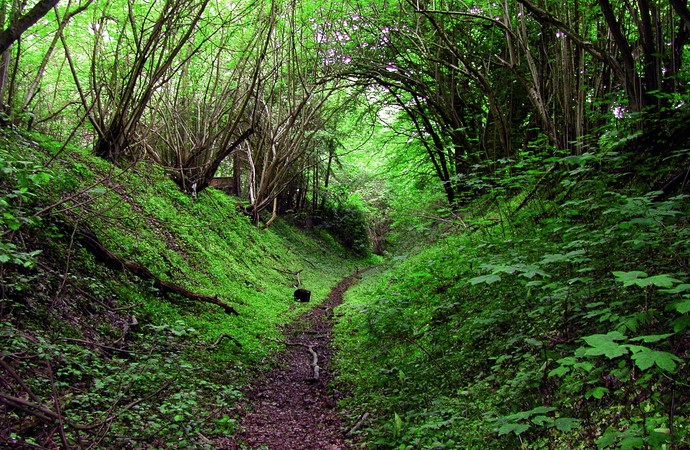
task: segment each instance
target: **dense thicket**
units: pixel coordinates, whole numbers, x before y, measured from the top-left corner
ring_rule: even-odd
[[[404,114],[398,129],[420,145],[443,187],[448,203],[455,208],[476,196],[477,187],[472,184],[472,173],[494,173],[505,159],[524,160],[530,156],[546,158],[561,154],[581,154],[590,150],[607,128],[624,118],[636,117],[630,126],[648,135],[647,145],[660,138],[661,144],[649,149],[654,154],[670,152],[668,130],[661,121],[681,113],[687,93],[686,45],[688,38],[686,6],[677,1],[672,5],[647,0],[614,4],[607,2],[533,2],[505,0],[501,2],[401,2],[387,6],[374,3],[362,3],[352,17],[339,24],[341,29],[354,28],[338,53],[349,61],[344,70],[364,82],[372,82],[386,90],[388,99]],[[682,149],[683,142],[677,142],[672,132],[669,140]]]
[[[421,152],[443,190],[449,206],[457,208],[488,188],[473,181],[473,174],[497,172],[504,161],[587,152],[609,126],[634,115],[633,127],[655,139],[677,140],[662,121],[677,114],[687,92],[686,48],[690,13],[685,2],[638,1],[612,4],[609,0],[535,3],[529,0],[490,2],[355,2],[333,5],[263,1],[220,6],[207,1],[191,2],[174,0],[145,4],[129,1],[66,3],[58,6],[3,54],[0,87],[6,121],[21,123],[93,146],[94,153],[119,164],[141,159],[164,166],[185,193],[198,194],[219,174],[231,192],[246,199],[245,211],[258,223],[263,210],[273,212],[264,221],[286,212],[320,213],[337,164],[344,110],[392,105],[397,113],[397,132],[408,136],[411,145],[405,152]],[[28,5],[4,4],[5,23],[15,23]],[[652,153],[667,152],[669,145],[658,145]]]
[[[339,326],[341,388],[353,393],[346,403],[353,421],[366,416],[371,421],[367,436],[373,448],[559,448],[686,448],[690,442],[688,432],[690,328],[688,196],[649,191],[645,172],[636,153],[611,151],[599,155],[560,158],[561,169],[548,172],[545,188],[527,198],[493,194],[473,203],[462,219],[448,220],[432,233],[443,238],[400,254],[386,266],[372,272],[338,312],[345,315]],[[686,149],[665,161],[670,167],[688,166]]]

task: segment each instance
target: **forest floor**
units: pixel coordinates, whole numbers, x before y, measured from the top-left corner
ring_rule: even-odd
[[[217,443],[217,448],[230,449],[307,450],[341,450],[355,447],[346,436],[345,425],[337,414],[336,404],[341,394],[330,389],[328,385],[332,378],[331,368],[333,315],[333,309],[342,302],[344,292],[358,280],[358,272],[340,281],[323,303],[304,314],[284,330],[286,349],[277,356],[275,368],[261,376],[247,391],[248,402],[238,408],[241,416],[238,433]]]

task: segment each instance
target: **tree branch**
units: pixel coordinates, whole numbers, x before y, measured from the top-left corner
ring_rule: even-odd
[[[11,23],[9,27],[0,33],[0,53],[3,53],[10,48],[13,43],[30,27],[33,25],[44,16],[55,6],[56,6],[59,0],[41,0],[26,14],[13,23]]]
[[[135,261],[127,260],[112,252],[103,245],[93,232],[86,230],[77,231],[81,244],[98,259],[114,270],[126,270],[144,280],[149,280],[153,281],[155,287],[168,294],[176,294],[192,300],[210,303],[214,304],[222,308],[227,314],[238,315],[238,312],[231,306],[219,300],[217,296],[208,296],[196,293],[178,285],[161,279],[155,275],[147,268]]]

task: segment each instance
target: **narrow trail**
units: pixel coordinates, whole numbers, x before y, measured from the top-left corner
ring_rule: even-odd
[[[358,280],[358,272],[342,280],[331,292],[324,302],[306,313],[285,329],[286,350],[278,356],[276,368],[267,373],[252,386],[247,394],[250,403],[243,412],[238,434],[223,441],[220,448],[229,449],[307,450],[337,450],[353,448],[348,442],[342,431],[344,425],[340,420],[335,409],[337,398],[328,391],[328,384],[332,377],[330,367],[333,318],[333,308],[342,302],[343,293]],[[314,361],[319,368],[314,369]]]

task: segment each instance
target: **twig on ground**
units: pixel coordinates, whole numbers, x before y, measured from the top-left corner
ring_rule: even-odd
[[[347,436],[351,435],[358,429],[359,429],[369,416],[369,412],[366,412],[359,416],[354,426],[348,430],[345,434]]]
[[[228,333],[224,333],[219,336],[215,342],[210,348],[214,349],[218,347],[222,340],[226,338],[234,343],[239,347],[241,348],[243,347],[241,343],[235,338],[234,337],[227,334]]]
[[[315,380],[319,379],[321,369],[318,365],[318,355],[314,349],[317,344],[310,344],[296,343],[278,340],[270,338],[265,339],[288,346],[295,346],[307,348],[312,356],[312,362],[310,365],[312,368]]]
[[[0,358],[0,366],[13,378],[18,382],[21,387],[26,393],[29,397],[32,400],[36,403],[40,403],[40,400],[26,384],[16,371],[2,358]]]
[[[314,345],[310,345],[307,347],[312,356],[312,362],[311,366],[313,370],[314,378],[316,380],[318,380],[320,375],[320,368],[318,364],[318,355],[314,349]]]
[[[133,351],[118,348],[105,345],[90,341],[78,339],[70,338],[60,338],[60,340],[70,342],[81,343],[86,345],[90,345],[95,347],[114,352],[133,353]]]

